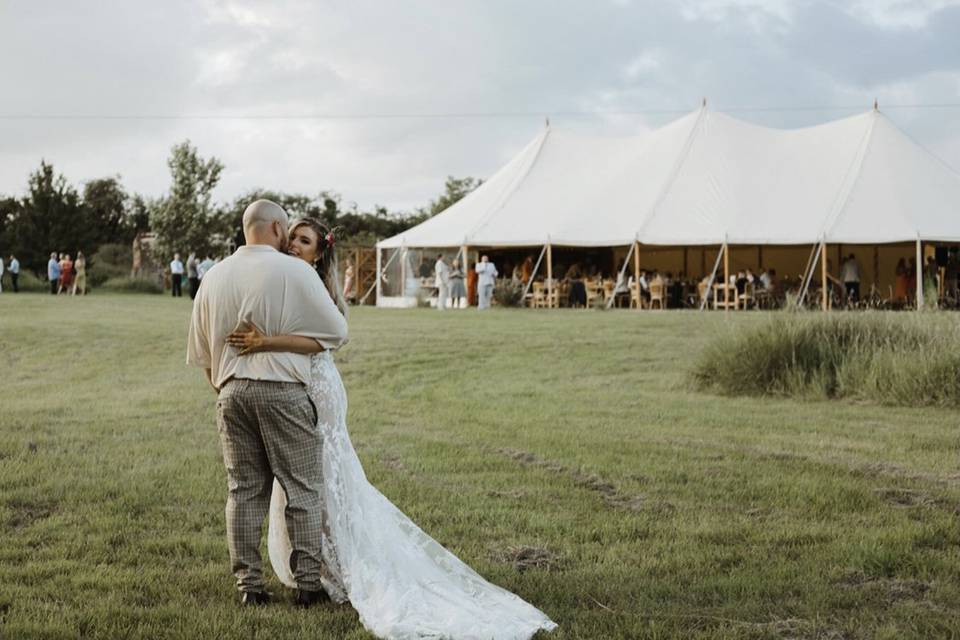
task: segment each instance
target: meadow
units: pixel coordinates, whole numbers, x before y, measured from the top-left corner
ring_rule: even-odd
[[[351,342],[336,356],[350,396],[350,432],[370,480],[416,522],[483,575],[540,607],[561,626],[546,638],[821,638],[960,638],[960,434],[957,411],[935,407],[890,407],[867,401],[723,396],[695,390],[690,371],[706,345],[767,320],[764,313],[380,310],[362,307],[351,314]],[[369,638],[349,606],[296,610],[290,595],[271,574],[270,589],[280,601],[253,612],[237,606],[224,535],[225,476],[214,419],[214,395],[200,372],[184,365],[190,300],[157,296],[96,293],[85,298],[3,293],[0,304],[0,638]]]

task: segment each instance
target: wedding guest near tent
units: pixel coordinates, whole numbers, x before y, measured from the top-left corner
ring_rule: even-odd
[[[481,256],[481,262],[476,265],[475,270],[478,275],[478,309],[489,309],[496,278],[499,274],[495,266],[489,259],[487,255]]]
[[[171,284],[172,297],[182,297],[182,280],[184,273],[184,266],[179,254],[175,252],[174,257],[170,264]]]
[[[449,296],[449,276],[450,270],[444,259],[443,254],[438,254],[434,269],[435,273],[435,286],[437,289],[437,299],[436,308],[443,311],[446,308]]]
[[[958,281],[960,281],[960,263],[959,265],[956,252],[951,252],[948,257],[944,272],[944,296],[949,299],[956,301],[957,299]]]
[[[909,295],[909,271],[905,258],[900,258],[896,266],[895,271],[894,302],[907,303]]]
[[[69,254],[64,254],[64,256],[60,263],[60,269],[61,269],[59,286],[57,293],[69,293],[72,287],[74,275],[74,264]]]
[[[860,267],[853,253],[851,253],[841,267],[841,280],[843,281],[848,303],[855,303],[859,301],[860,293]]]
[[[525,286],[529,284],[532,277],[534,265],[534,258],[529,254],[524,260],[521,267],[521,281]]]
[[[71,292],[71,295],[76,295],[79,289],[80,295],[86,295],[87,291],[86,286],[86,262],[84,254],[79,250],[75,263],[74,261],[75,276]]]
[[[464,283],[464,273],[460,266],[459,260],[454,259],[452,263],[449,275],[449,291],[451,306],[456,309],[462,306],[461,301],[467,297],[467,292]]]
[[[61,271],[59,260],[56,252],[52,252],[48,261],[48,279],[50,286],[50,291],[52,295],[57,295]]]
[[[18,285],[18,281],[20,269],[20,264],[16,256],[11,254],[10,256],[8,270],[10,272],[12,288],[14,293],[18,293],[19,290]]]
[[[216,264],[208,252],[198,266],[198,276],[201,281],[206,273],[208,271]]]
[[[912,301],[916,299],[916,273],[917,267],[915,258],[909,257],[907,272],[908,280],[907,284],[908,290],[908,301]]]
[[[188,256],[186,264],[186,271],[188,282],[188,289],[190,298],[195,299],[199,286],[200,281],[198,268],[199,266],[199,262],[195,252],[191,252]]]
[[[564,278],[569,284],[568,305],[572,308],[585,308],[587,304],[587,298],[585,285],[583,281],[583,276],[579,264],[575,263],[567,270]]]
[[[478,300],[478,274],[476,270],[477,263],[473,263],[467,272],[466,277],[467,299],[467,306],[477,306]]]

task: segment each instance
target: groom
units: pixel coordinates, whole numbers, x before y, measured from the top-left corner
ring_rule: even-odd
[[[246,244],[206,273],[195,301],[188,341],[187,363],[205,369],[209,383],[218,392],[217,420],[228,483],[226,510],[227,537],[233,573],[244,605],[264,604],[270,600],[265,590],[259,549],[262,525],[267,515],[274,477],[280,482],[289,498],[285,513],[293,550],[290,561],[297,587],[297,603],[306,607],[328,599],[321,586],[321,526],[322,510],[321,435],[318,431],[316,410],[306,391],[310,373],[310,356],[295,353],[265,352],[240,357],[236,349],[226,344],[226,337],[241,323],[255,326],[266,335],[299,335],[314,338],[324,348],[335,349],[346,341],[347,324],[313,269],[305,262],[286,255],[288,216],[278,204],[260,199],[247,207],[242,218]]]

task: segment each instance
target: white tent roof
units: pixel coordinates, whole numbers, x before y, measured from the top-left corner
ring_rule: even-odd
[[[428,221],[379,243],[380,247],[528,246],[532,245],[615,246],[639,242],[662,245],[749,244],[808,244],[820,241],[848,243],[886,243],[917,240],[960,241],[960,175],[903,134],[878,110],[816,126],[793,130],[771,129],[750,124],[703,108],[645,135],[620,138],[585,136],[547,128],[504,167],[471,194]]]

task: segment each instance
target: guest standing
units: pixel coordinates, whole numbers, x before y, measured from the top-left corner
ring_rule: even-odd
[[[200,279],[198,270],[199,262],[195,253],[191,252],[188,257],[186,267],[189,290],[189,295],[191,299],[195,299],[199,286]]]
[[[215,263],[208,253],[198,266],[198,277],[202,282],[202,280],[208,270],[209,271],[215,264]]]
[[[436,307],[439,311],[445,309],[447,303],[449,282],[449,268],[445,262],[442,254],[438,254],[434,269],[435,275],[435,285],[437,289],[437,303]]]
[[[170,263],[171,283],[172,297],[182,297],[182,280],[184,272],[184,266],[178,253],[175,253],[174,258]]]
[[[900,303],[907,303],[909,296],[909,284],[910,280],[908,267],[904,258],[900,258],[895,269],[895,277],[894,300]]]
[[[456,309],[461,307],[461,300],[465,299],[467,295],[466,289],[464,283],[464,272],[460,267],[459,260],[453,260],[449,277],[449,284],[450,288],[449,293],[452,307]]]
[[[18,286],[18,281],[20,268],[20,264],[15,255],[11,255],[8,269],[11,275],[11,281],[14,294],[19,291]]]
[[[477,298],[478,280],[478,276],[476,269],[477,264],[475,262],[470,270],[469,268],[466,275],[467,303],[468,306],[476,306],[478,302]]]
[[[4,262],[2,256],[0,256],[0,293],[2,293],[2,283],[4,272]]]
[[[78,251],[77,258],[74,263],[75,277],[72,288],[72,295],[76,295],[79,289],[81,295],[86,295],[86,261],[82,252]]]
[[[74,264],[69,254],[65,254],[63,259],[60,264],[61,271],[60,282],[60,286],[58,290],[58,294],[62,292],[68,293],[72,287],[74,274]]]
[[[476,265],[475,270],[478,275],[478,309],[486,309],[490,307],[495,280],[498,274],[494,264],[490,262],[487,255],[482,255],[481,262]]]
[[[61,271],[60,265],[56,252],[52,252],[48,264],[48,278],[50,286],[50,291],[52,295],[56,295],[58,291],[58,288]]]
[[[860,267],[852,252],[843,264],[841,268],[842,279],[844,283],[848,304],[859,302],[860,288]]]
[[[352,263],[348,263],[344,271],[344,276],[343,295],[344,299],[347,303],[351,303],[356,298],[356,294],[354,291],[354,267]]]

